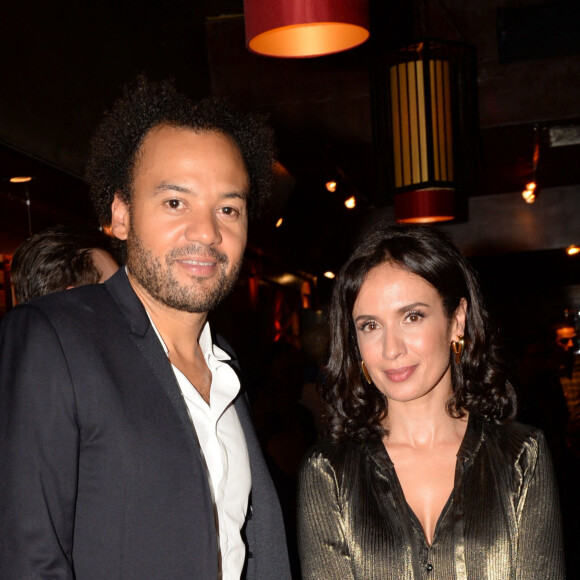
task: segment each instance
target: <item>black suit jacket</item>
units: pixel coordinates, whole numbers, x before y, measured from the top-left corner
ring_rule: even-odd
[[[142,305],[122,269],[105,284],[84,287],[49,296],[15,308],[3,319],[0,334],[0,579],[52,578],[143,580],[216,579],[218,575],[217,541],[211,496],[200,448],[175,376]],[[246,436],[252,476],[252,503],[245,530],[248,547],[247,578],[259,580],[290,578],[281,513],[276,495],[263,459],[244,396],[237,397],[235,407]]]

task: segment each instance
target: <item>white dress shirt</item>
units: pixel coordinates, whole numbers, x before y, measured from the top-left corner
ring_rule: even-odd
[[[199,342],[207,365],[212,375],[209,406],[192,384],[180,370],[172,366],[185,401],[204,457],[217,520],[217,530],[220,564],[220,579],[225,580],[240,580],[245,558],[246,548],[241,536],[241,530],[245,522],[251,487],[251,476],[248,452],[243,431],[233,404],[240,389],[240,382],[234,370],[224,361],[230,359],[229,355],[212,343],[209,323],[205,323]],[[155,326],[151,321],[166,352],[167,348]]]

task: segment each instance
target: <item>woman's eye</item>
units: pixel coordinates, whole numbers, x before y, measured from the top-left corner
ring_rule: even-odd
[[[416,322],[423,318],[423,315],[419,312],[410,312],[407,316],[407,320],[410,322]]]
[[[362,332],[369,332],[377,329],[377,325],[376,321],[367,321],[369,322],[365,322],[361,327]]]

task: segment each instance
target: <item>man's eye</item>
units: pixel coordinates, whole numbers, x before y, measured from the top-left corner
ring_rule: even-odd
[[[180,209],[178,208],[182,205],[181,204],[180,200],[174,199],[170,199],[172,200],[168,200],[166,203],[170,209]]]
[[[239,210],[235,209],[237,208],[227,206],[229,207],[225,207],[220,211],[226,215],[234,215],[239,214]]]

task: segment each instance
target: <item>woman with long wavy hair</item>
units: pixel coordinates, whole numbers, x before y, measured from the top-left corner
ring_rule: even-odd
[[[477,279],[467,260],[446,236],[430,226],[389,224],[376,225],[355,250],[338,276],[330,310],[330,351],[321,389],[330,411],[330,437],[316,445],[306,457],[301,470],[299,493],[299,542],[303,580],[348,579],[509,580],[563,579],[564,573],[561,527],[556,485],[546,444],[541,431],[514,421],[516,406],[515,393],[500,358],[496,338],[483,304]]]

